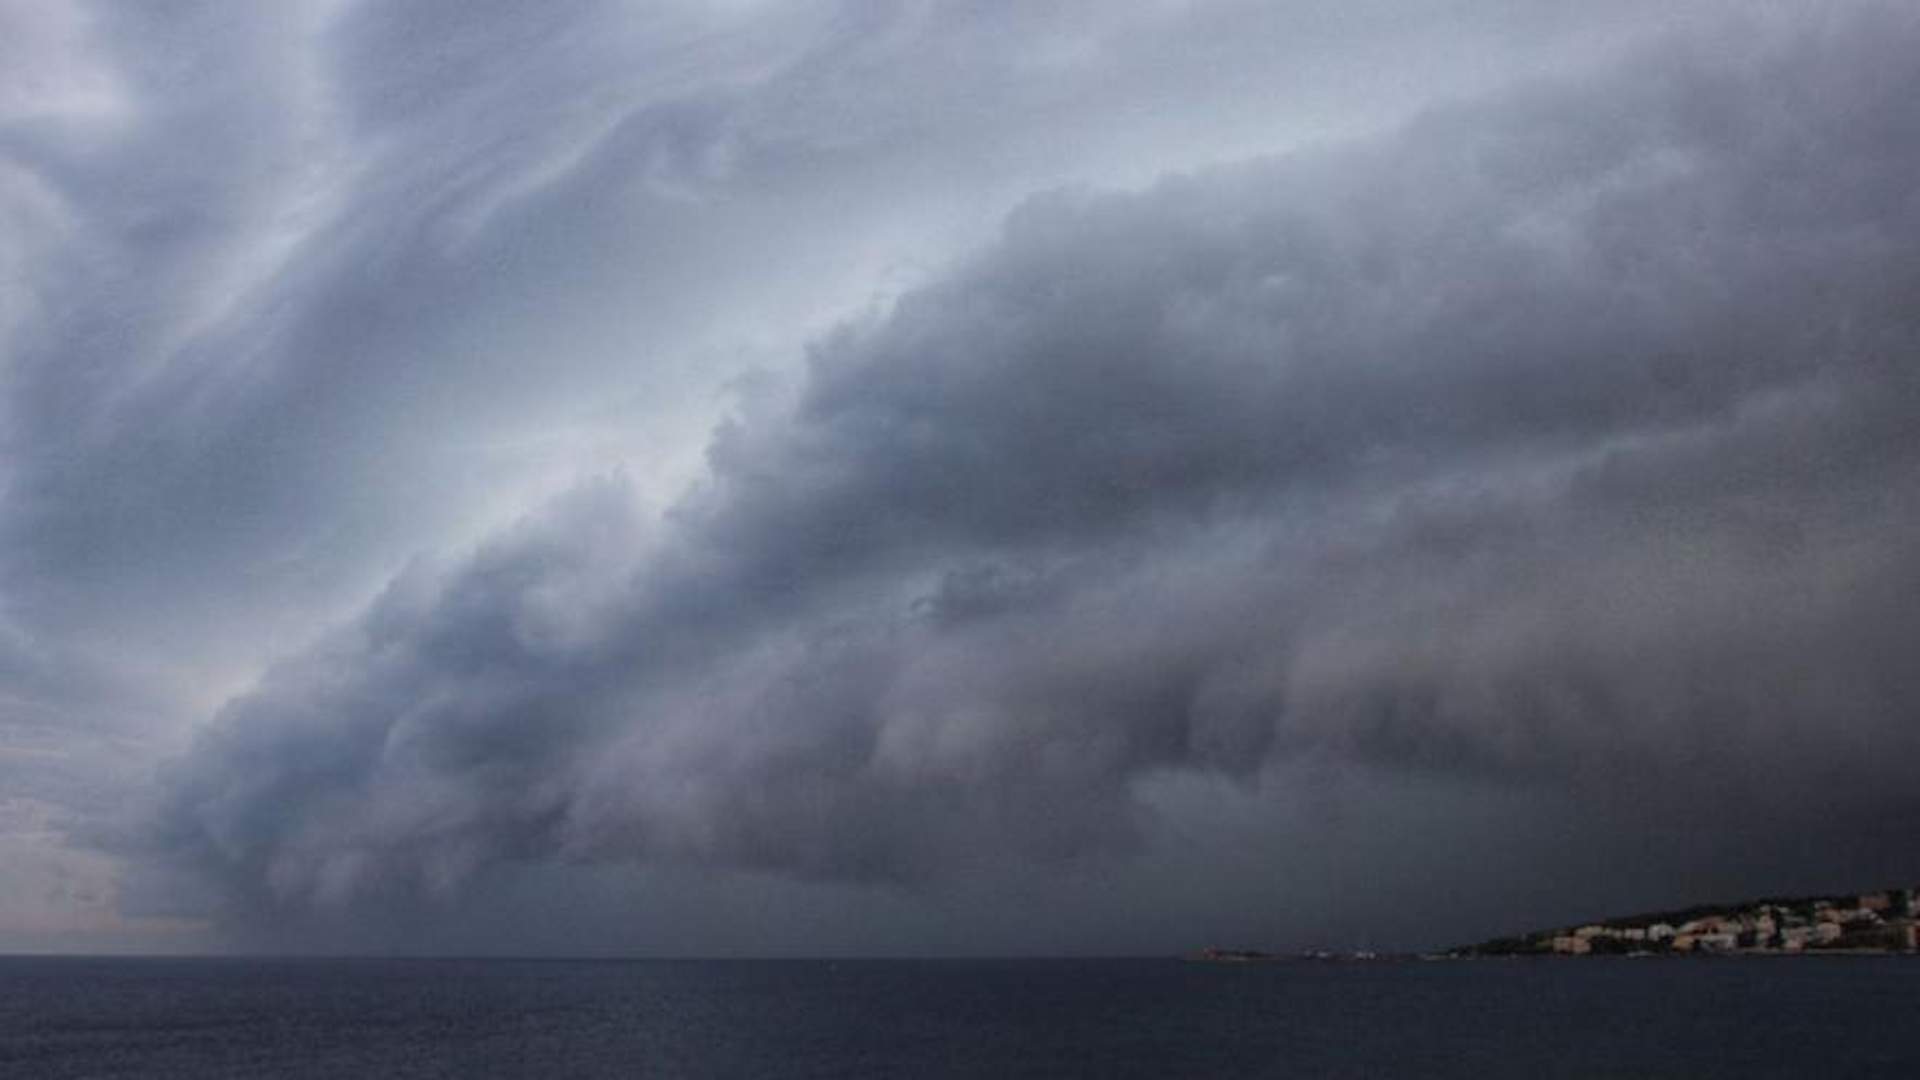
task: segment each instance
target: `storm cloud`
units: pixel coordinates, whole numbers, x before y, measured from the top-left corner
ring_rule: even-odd
[[[168,772],[144,853],[205,883],[217,909],[239,920],[454,904],[503,866],[605,864],[708,868],[934,892],[983,875],[1083,864],[1150,848],[1185,777],[1267,791],[1307,764],[1335,775],[1551,794],[1621,842],[1665,822],[1713,820],[1751,840],[1916,821],[1920,767],[1920,547],[1920,198],[1920,20],[1898,5],[1684,32],[1577,75],[1528,79],[1374,134],[1171,175],[1127,190],[1068,185],[1023,201],[986,245],[811,339],[803,364],[747,371],[688,486],[656,513],[649,484],[617,469],[583,481],[459,555],[418,558],[367,606],[223,706]],[[753,150],[684,147],[663,135],[649,142],[663,169],[747,169]],[[370,303],[382,285],[340,284],[342,303]],[[1878,872],[1893,857],[1884,845],[1855,865]],[[367,91],[412,102],[407,85]]]

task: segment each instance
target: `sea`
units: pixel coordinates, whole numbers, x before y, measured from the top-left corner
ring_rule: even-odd
[[[0,958],[0,1076],[11,1078],[606,1077],[1744,1077],[1920,1077],[1920,958],[1888,957],[1197,963],[1174,960],[932,960],[686,961]]]

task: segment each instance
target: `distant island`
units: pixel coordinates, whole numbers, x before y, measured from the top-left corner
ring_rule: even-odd
[[[1920,890],[1897,888],[1859,894],[1760,899],[1738,903],[1700,905],[1680,910],[1622,917],[1496,939],[1447,951],[1448,957],[1739,954],[1785,955],[1920,952]]]

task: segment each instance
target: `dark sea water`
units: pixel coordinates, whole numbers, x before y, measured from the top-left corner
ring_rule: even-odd
[[[1308,963],[1237,966],[1158,961],[422,961],[90,959],[0,958],[0,1077],[245,1077],[1205,1077],[1920,1077],[1920,958],[1865,958]]]

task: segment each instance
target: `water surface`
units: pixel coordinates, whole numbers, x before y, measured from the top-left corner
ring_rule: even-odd
[[[244,1077],[987,1077],[1379,1077],[1913,1077],[1920,1069],[1920,958],[1864,958],[1410,962],[1207,965],[1170,961],[612,961],[240,960],[0,958],[0,1077]]]

